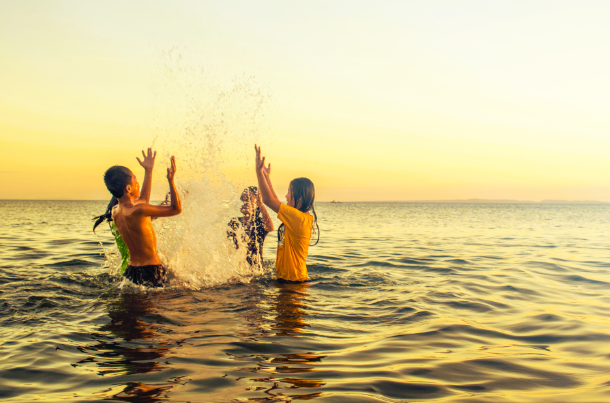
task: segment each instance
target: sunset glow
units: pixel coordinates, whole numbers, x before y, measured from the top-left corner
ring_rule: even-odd
[[[268,94],[263,106],[264,119],[256,133],[242,141],[260,140],[282,195],[292,177],[309,176],[317,186],[318,200],[367,201],[384,200],[513,199],[538,201],[548,199],[610,201],[608,182],[609,149],[610,57],[605,50],[610,31],[606,16],[610,10],[608,2],[498,2],[476,1],[382,2],[309,2],[300,4],[275,1],[251,2],[151,2],[5,1],[0,4],[0,150],[0,199],[106,199],[108,195],[101,178],[106,167],[117,164],[138,168],[134,158],[158,136],[160,120],[168,127],[170,89],[160,73],[163,63],[186,67],[200,65],[220,87],[237,77]],[[256,179],[244,146],[235,144],[236,162],[227,164],[226,175],[240,183]],[[189,125],[179,116],[190,112],[180,106],[174,122],[177,137]],[[200,79],[192,73],[174,72],[189,80]],[[165,168],[156,170],[160,179]]]

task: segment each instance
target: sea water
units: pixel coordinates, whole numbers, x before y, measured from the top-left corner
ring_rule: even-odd
[[[175,264],[184,279],[160,291],[123,287],[107,263],[100,240],[108,250],[114,241],[104,225],[98,229],[99,239],[92,233],[90,217],[104,211],[107,201],[0,201],[0,357],[0,397],[7,401],[248,402],[283,402],[307,400],[318,402],[610,402],[610,268],[609,245],[610,205],[375,203],[316,203],[320,224],[320,243],[310,248],[308,267],[312,282],[301,285],[277,285],[273,271],[277,232],[270,233],[265,243],[266,270],[243,277],[230,275],[221,283],[219,271],[206,284],[206,269],[217,270],[230,255],[209,257],[198,251],[203,260]],[[232,217],[218,217],[223,226]],[[198,273],[189,281],[188,269]]]

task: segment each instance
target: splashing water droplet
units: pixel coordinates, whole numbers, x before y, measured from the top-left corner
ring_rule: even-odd
[[[186,57],[172,58],[171,51],[159,54],[157,82],[161,88],[156,91],[158,97],[155,101],[155,122],[150,126],[157,128],[154,146],[160,153],[157,163],[154,190],[167,189],[167,181],[161,175],[172,154],[177,160],[176,181],[183,208],[181,215],[155,220],[153,225],[157,233],[159,255],[174,277],[170,285],[198,288],[233,282],[248,282],[254,277],[268,273],[271,269],[270,265],[250,266],[246,261],[246,247],[236,248],[228,236],[228,222],[239,213],[241,191],[256,181],[253,166],[253,144],[261,140],[260,129],[264,121],[263,112],[270,98],[267,89],[260,86],[254,78],[245,75],[228,79],[212,75],[209,68],[186,62]]]

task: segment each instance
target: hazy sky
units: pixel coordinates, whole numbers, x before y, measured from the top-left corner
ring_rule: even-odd
[[[139,173],[135,156],[161,134],[167,141],[155,143],[161,147],[195,132],[198,139],[190,148],[209,142],[208,125],[196,126],[194,115],[210,118],[224,131],[224,143],[216,138],[226,157],[232,149],[238,162],[225,164],[228,178],[255,182],[249,154],[252,141],[259,141],[272,164],[276,189],[283,194],[290,179],[307,175],[316,185],[318,200],[407,200],[479,198],[597,200],[610,202],[610,51],[610,3],[606,1],[223,1],[2,1],[0,8],[0,199],[108,199],[101,177],[105,169],[114,164],[127,165]],[[260,111],[252,132],[246,133],[251,111]],[[158,178],[162,176],[164,160],[159,160]],[[225,103],[210,102],[211,95]]]

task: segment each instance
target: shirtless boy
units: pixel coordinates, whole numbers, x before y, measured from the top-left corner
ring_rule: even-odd
[[[113,166],[104,173],[104,181],[109,191],[118,199],[118,204],[112,209],[112,218],[129,251],[129,265],[125,271],[124,276],[136,284],[141,284],[154,287],[162,287],[166,279],[166,271],[157,255],[156,236],[151,223],[151,217],[166,217],[176,215],[181,212],[181,204],[177,194],[174,179],[176,169],[175,158],[171,156],[171,165],[166,172],[169,184],[171,201],[169,206],[161,206],[149,204],[151,190],[152,174],[156,155],[149,147],[146,155],[142,150],[143,160],[136,158],[145,171],[144,181],[141,189],[136,177],[128,168],[121,166]]]

